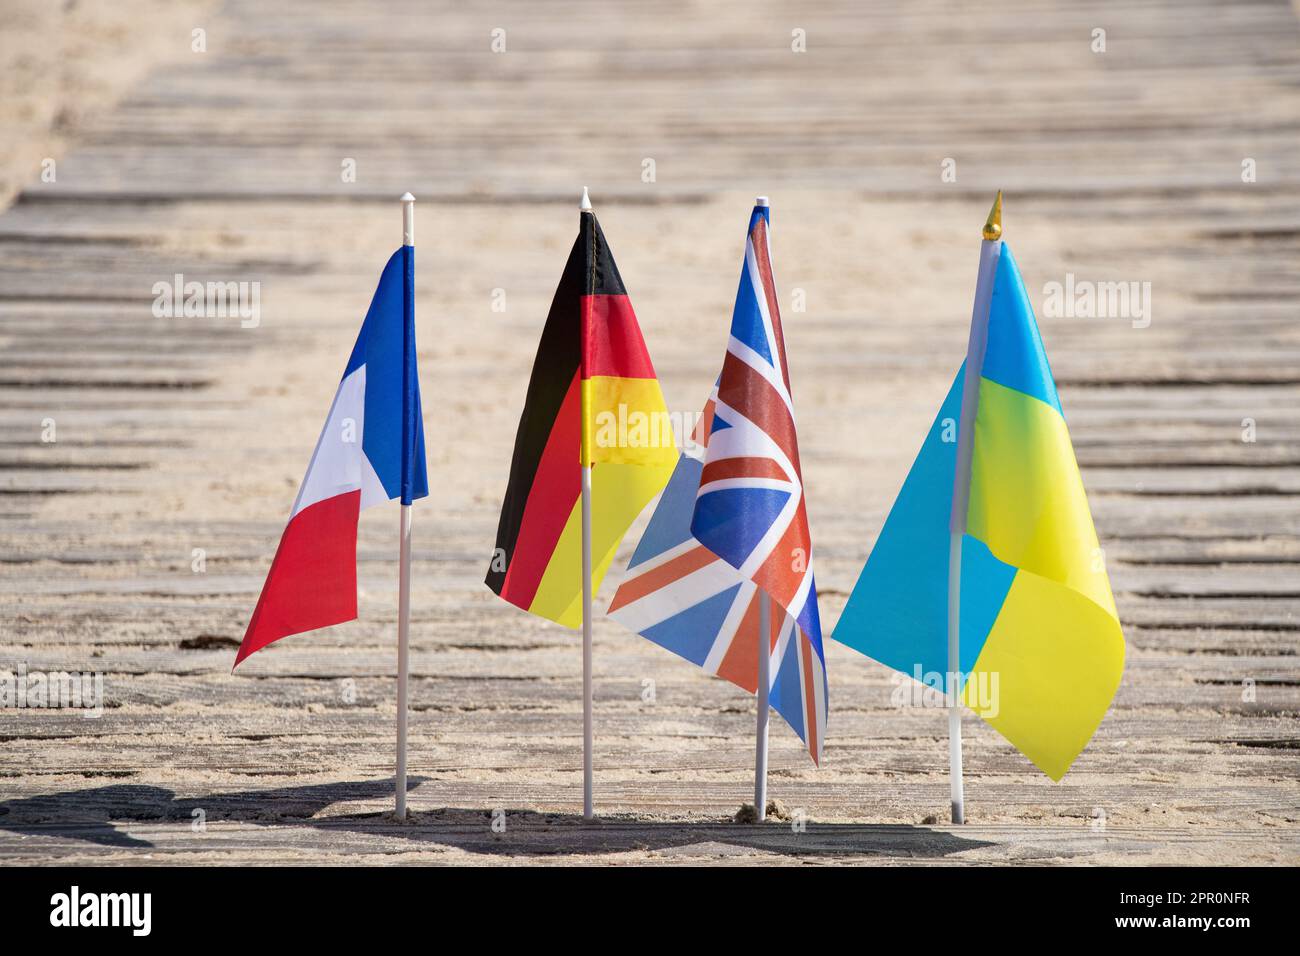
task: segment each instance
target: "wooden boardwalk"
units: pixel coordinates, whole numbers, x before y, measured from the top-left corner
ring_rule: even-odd
[[[103,673],[105,713],[0,709],[0,862],[1167,862],[1300,862],[1300,157],[1300,26],[1287,2],[957,3],[500,4],[482,13],[448,2],[314,3],[229,0],[204,21],[209,49],[154,69],[61,160],[56,184],[30,182],[0,223],[0,668]],[[828,641],[831,717],[824,767],[813,769],[789,728],[774,722],[769,792],[808,823],[745,827],[727,822],[751,792],[753,701],[603,618],[596,624],[597,826],[581,824],[580,641],[497,600],[482,586],[524,388],[543,317],[576,227],[579,187],[588,185],[630,290],[673,411],[697,410],[718,367],[751,196],[771,194],[778,287],[805,292],[808,309],[785,317],[828,635],[964,349],[981,224],[994,188],[1006,189],[1005,225],[1044,330],[1130,644],[1124,683],[1096,738],[1063,782],[1055,785],[974,717],[966,721],[968,827],[947,828],[946,723],[941,711],[892,704],[897,685],[887,670]],[[391,822],[397,509],[374,509],[362,518],[360,621],[282,642],[230,674],[234,654],[381,264],[399,241],[399,193],[417,193],[418,328],[433,494],[416,508],[411,758],[413,822]],[[152,285],[173,277],[261,283],[260,321],[154,317]],[[1151,283],[1146,319],[1048,316],[1045,285],[1072,280]],[[807,53],[791,52],[794,29],[806,30]]]

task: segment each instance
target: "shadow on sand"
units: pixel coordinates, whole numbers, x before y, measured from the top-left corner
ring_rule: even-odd
[[[755,850],[786,855],[835,857],[880,854],[895,857],[937,858],[991,844],[938,830],[901,824],[809,824],[798,833],[788,823],[738,824],[731,821],[654,821],[614,815],[589,823],[579,815],[506,809],[504,832],[493,832],[492,810],[451,808],[415,811],[401,824],[388,813],[373,812],[316,816],[334,804],[388,798],[393,792],[393,778],[211,794],[183,800],[164,787],[122,784],[0,802],[0,830],[124,849],[154,850],[158,845],[124,831],[121,825],[174,823],[188,831],[200,810],[207,823],[230,822],[278,827],[305,827],[328,833],[360,835],[501,856],[557,856],[649,851],[663,852],[709,844],[710,855]],[[429,778],[411,776],[412,791]]]

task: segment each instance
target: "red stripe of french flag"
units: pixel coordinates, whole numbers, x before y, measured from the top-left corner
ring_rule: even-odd
[[[361,492],[357,490],[316,502],[293,517],[286,527],[258,602],[235,661],[235,667],[250,654],[285,636],[353,620],[357,615],[356,551],[357,529]]]

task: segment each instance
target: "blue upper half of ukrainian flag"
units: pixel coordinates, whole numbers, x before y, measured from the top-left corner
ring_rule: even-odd
[[[970,494],[963,539],[960,590],[960,666],[966,702],[1053,779],[1060,779],[1094,733],[1117,690],[1124,662],[1124,643],[1101,552],[1045,350],[1013,255],[1003,244],[996,269],[975,415]],[[945,675],[947,668],[947,611],[951,507],[964,379],[969,370],[961,368],[946,396],[834,632],[835,639],[909,676]]]

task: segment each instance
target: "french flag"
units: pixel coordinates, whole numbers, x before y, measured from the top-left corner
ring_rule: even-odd
[[[414,246],[405,244],[389,258],[342,378],[234,665],[254,652],[283,637],[356,619],[357,615],[357,530],[360,510],[399,497],[404,505],[427,495],[427,475],[414,334]]]

